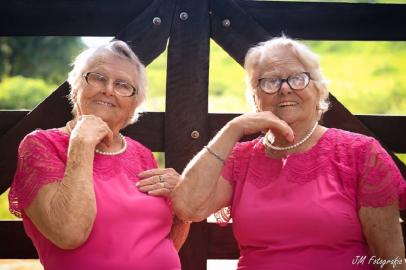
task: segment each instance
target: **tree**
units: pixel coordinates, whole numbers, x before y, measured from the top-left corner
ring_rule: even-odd
[[[59,84],[64,81],[70,68],[69,66],[72,61],[72,56],[76,55],[84,46],[79,37],[53,37],[0,37],[0,80],[8,77],[20,75],[26,77],[37,78],[41,78],[48,82]]]

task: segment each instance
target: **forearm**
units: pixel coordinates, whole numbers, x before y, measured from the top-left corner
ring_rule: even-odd
[[[172,203],[175,213],[181,218],[187,220],[192,220],[197,221],[205,216],[208,209],[212,208],[209,204],[213,203],[213,196],[215,195],[217,184],[219,178],[224,164],[206,149],[202,149],[189,163],[182,174],[180,183],[175,189],[172,194]],[[211,150],[224,160],[227,158],[235,144],[240,139],[241,134],[233,122],[229,122],[213,139],[208,145]]]
[[[401,226],[399,220],[399,208],[397,204],[394,204],[389,206],[377,208],[367,207],[361,207],[359,214],[360,219],[363,227],[363,231],[372,256],[371,259],[376,259],[373,264],[380,266],[378,263],[384,261],[389,263],[383,266],[383,269],[406,269],[405,260],[404,262],[405,252]],[[401,259],[401,263],[397,262]]]
[[[82,244],[87,238],[90,233],[96,214],[96,203],[93,182],[93,167],[94,149],[78,142],[74,142],[69,145],[67,162],[64,177],[60,182],[56,183],[56,187],[50,198],[49,204],[45,206],[46,210],[43,213],[41,221],[42,225],[42,230],[54,243],[63,248],[74,248]]]

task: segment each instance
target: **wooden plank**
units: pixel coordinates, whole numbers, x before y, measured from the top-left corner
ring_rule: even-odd
[[[181,172],[186,164],[193,156],[199,150],[207,143],[208,135],[208,90],[209,52],[209,28],[208,5],[207,1],[197,0],[179,0],[172,25],[168,49],[165,124],[165,158],[167,167],[172,167]],[[205,270],[207,254],[207,222],[192,224],[188,239],[180,252],[182,264],[182,269],[191,270]],[[190,136],[193,131],[199,132],[199,137],[194,139]]]
[[[373,131],[379,139],[381,141],[392,151],[396,153],[406,153],[406,142],[404,138],[406,133],[406,116],[397,116],[389,115],[385,116],[379,115],[356,115],[369,129]]]
[[[38,258],[37,253],[30,239],[26,235],[24,231],[23,224],[21,221],[5,221],[3,219],[0,223],[0,237],[1,241],[0,248],[0,259],[27,259]]]
[[[249,1],[232,1],[243,9],[268,31],[272,35],[278,35],[282,32],[288,35],[306,39],[345,40],[406,40],[405,23],[403,16],[406,12],[406,4],[382,4],[295,2]],[[152,1],[140,0],[136,1],[122,0],[112,2],[106,0],[95,2],[90,0],[80,1],[56,1],[46,0],[37,2],[7,0],[2,2],[2,8],[0,12],[0,35],[4,36],[13,35],[60,35],[83,36],[113,36],[130,22],[137,14],[141,14]],[[232,20],[232,24],[240,22]]]
[[[406,125],[406,116],[384,115],[354,115],[359,119],[392,151],[396,153],[406,153],[406,143],[403,139]],[[164,121],[165,114],[160,112],[144,112],[138,122],[130,126],[123,130],[123,134],[133,138],[155,152],[164,152]],[[220,114],[213,113],[209,115],[209,128],[208,126],[209,137],[212,138],[226,123],[240,114],[228,114],[226,113]],[[9,126],[13,126],[30,111],[0,111],[0,127],[1,135],[5,133]],[[242,139],[247,140],[254,138],[253,136]]]
[[[15,171],[16,165],[18,145],[25,135],[38,128],[46,129],[63,126],[71,117],[70,113],[71,109],[66,97],[69,92],[69,87],[67,82],[63,84],[32,111],[20,121],[10,130],[0,138],[0,149],[3,149],[0,153],[0,193],[2,193],[9,187]]]
[[[124,41],[128,43],[132,49],[144,64],[147,65],[150,63],[163,52],[165,51],[171,28],[171,26],[175,10],[175,5],[173,1],[161,0],[154,0],[143,12],[139,14],[122,30],[117,34],[116,38]],[[123,5],[122,9],[127,9]],[[157,22],[158,18],[161,22]],[[152,21],[155,19],[155,23]]]
[[[134,124],[129,126],[123,130],[123,134],[132,138],[136,140],[154,152],[164,152],[164,126],[165,114],[161,112],[146,112],[141,115],[138,121]]]
[[[209,243],[208,252],[208,259],[237,259],[239,256],[239,248],[237,242],[234,237],[232,229],[232,224],[228,224],[228,225],[224,227],[220,227],[220,226],[214,223],[209,223],[208,226]]]
[[[406,21],[404,17],[406,13],[406,4],[379,4],[357,3],[297,2],[257,1],[249,1],[237,0],[235,2],[267,30],[271,36],[285,34],[292,37],[311,40],[397,40],[399,41],[406,40]]]
[[[3,110],[4,111],[0,111],[0,137],[3,135],[10,129],[28,113],[30,112],[25,110],[14,111],[10,110],[9,111]]]
[[[127,0],[114,0],[116,1],[102,0],[97,1],[89,0],[61,0],[55,1],[51,0],[33,1],[11,0],[2,1],[0,12],[0,36],[113,36],[131,22],[133,18],[140,14],[151,4],[151,0],[139,0],[135,1]]]
[[[241,65],[243,65],[246,51],[254,45],[264,40],[268,37],[268,33],[239,6],[232,0],[224,0],[220,1],[216,0],[210,0],[211,37],[233,58]],[[231,23],[227,27],[227,19]]]

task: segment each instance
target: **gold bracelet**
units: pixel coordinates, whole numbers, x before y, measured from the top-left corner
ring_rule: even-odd
[[[207,146],[204,146],[205,149],[213,156],[218,160],[224,164],[225,164],[225,160],[218,155],[214,152]]]

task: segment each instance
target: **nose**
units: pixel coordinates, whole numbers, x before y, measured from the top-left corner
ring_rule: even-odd
[[[281,87],[279,93],[283,95],[286,95],[291,93],[292,91],[292,90],[287,82],[288,81],[283,81],[281,85]]]
[[[105,85],[105,86],[102,91],[102,93],[108,96],[110,96],[114,95],[114,86],[113,82],[107,82]]]

